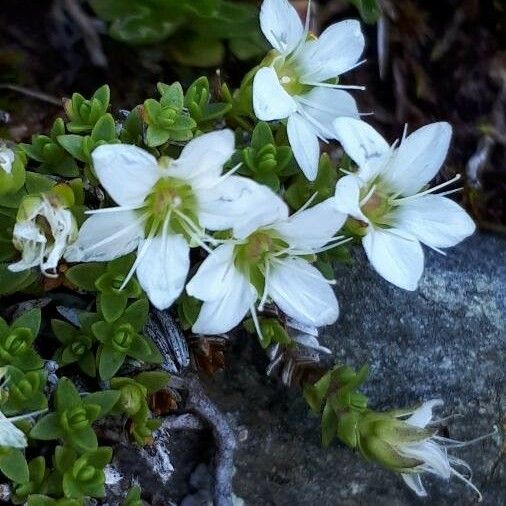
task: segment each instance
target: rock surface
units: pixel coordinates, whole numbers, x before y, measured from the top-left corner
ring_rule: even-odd
[[[470,463],[474,471],[473,481],[483,494],[483,505],[490,506],[506,505],[506,490],[503,434],[506,420],[505,367],[506,239],[482,234],[449,251],[447,257],[428,251],[425,272],[418,291],[407,292],[390,285],[372,271],[360,251],[356,251],[357,260],[352,267],[343,266],[338,269],[336,290],[343,311],[337,324],[322,331],[321,343],[333,350],[332,360],[357,367],[367,362],[371,365],[371,378],[365,386],[371,405],[379,409],[411,406],[432,398],[443,398],[447,404],[439,413],[442,418],[454,415],[445,421],[450,437],[466,441],[490,432],[497,426],[499,434],[458,450],[454,454]],[[266,357],[254,338],[241,335],[234,340],[227,354],[227,370],[207,381],[205,386],[210,396],[236,429],[238,442],[234,491],[249,506],[401,506],[423,504],[442,506],[466,506],[477,502],[477,495],[455,477],[449,484],[428,476],[424,480],[431,497],[424,501],[419,499],[393,474],[366,462],[335,442],[328,450],[320,448],[319,420],[309,413],[299,391],[282,386],[278,380],[265,377]],[[161,483],[132,447],[125,447],[120,470],[137,478],[153,505],[183,504],[187,506],[210,505],[204,489],[194,483],[195,470],[212,461],[213,439],[209,431],[197,433],[178,431],[169,434],[167,449],[174,471],[166,483]]]
[[[447,252],[447,258],[427,250],[426,269],[418,291],[410,293],[391,286],[372,271],[361,256],[352,268],[338,268],[336,290],[341,304],[342,314],[337,324],[324,330],[321,341],[332,350],[337,360],[356,366],[368,362],[372,369],[366,392],[370,397],[371,405],[380,408],[407,406],[435,397],[443,398],[447,404],[440,413],[441,417],[456,415],[446,421],[451,438],[468,440],[489,432],[496,426],[504,432],[506,402],[505,379],[506,339],[505,335],[506,271],[506,240],[482,234]],[[233,419],[241,439],[236,457],[235,493],[251,506],[284,505],[396,506],[417,504],[464,505],[476,503],[477,497],[465,484],[454,478],[449,484],[428,477],[424,480],[431,498],[423,502],[407,490],[399,478],[370,464],[337,444],[326,450],[320,447],[317,418],[309,414],[298,392],[285,389],[263,375],[255,346],[240,350],[243,355],[231,357],[232,367],[209,387],[211,396]],[[474,471],[473,481],[483,493],[483,505],[506,505],[505,460],[502,433],[458,450],[456,454],[471,464]]]

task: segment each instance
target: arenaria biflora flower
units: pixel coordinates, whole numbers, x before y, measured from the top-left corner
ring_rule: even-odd
[[[263,204],[264,196],[271,190],[248,179],[233,175],[233,171],[222,176],[223,165],[234,152],[234,135],[229,129],[202,135],[187,143],[177,161],[165,156],[158,160],[148,152],[134,145],[118,144],[99,146],[92,154],[94,169],[101,184],[118,206],[88,212],[93,215],[82,226],[77,240],[67,252],[65,258],[72,262],[109,261],[138,249],[136,261],[123,283],[124,287],[135,271],[141,285],[154,305],[161,309],[168,308],[183,290],[190,264],[189,253],[191,246],[201,246],[208,250],[206,241],[213,241],[203,229],[222,230],[242,226],[259,214],[270,212]]]
[[[336,134],[344,149],[359,167],[358,172],[344,176],[337,182],[335,196],[337,209],[354,217],[355,231],[362,236],[362,243],[368,258],[378,273],[396,286],[409,290],[415,290],[423,271],[424,255],[420,242],[440,252],[440,248],[454,246],[475,231],[475,224],[460,206],[443,196],[457,190],[436,194],[432,193],[455,181],[459,177],[427,190],[426,185],[434,178],[446,158],[452,133],[451,126],[446,122],[434,123],[421,128],[402,140],[399,146],[390,146],[368,123],[352,118],[337,118],[334,123]]]
[[[38,195],[30,195],[24,198],[19,208],[16,222],[13,232],[13,244],[21,253],[21,259],[17,262],[9,265],[9,270],[17,272],[29,269],[36,266],[40,266],[41,271],[45,276],[52,277],[57,275],[56,271],[58,264],[66,249],[77,237],[77,223],[72,213],[68,208],[61,194],[52,191]]]
[[[481,497],[480,493],[470,480],[458,471],[457,467],[463,469],[470,473],[470,468],[465,461],[448,454],[447,449],[465,445],[470,443],[464,443],[436,435],[432,430],[432,435],[422,438],[395,444],[396,451],[404,458],[420,463],[401,474],[404,481],[418,496],[425,497],[427,493],[421,479],[424,473],[436,475],[448,481],[453,475],[462,480],[474,490]],[[432,410],[436,406],[444,404],[442,400],[432,400],[426,402],[409,416],[405,421],[406,425],[422,429],[429,429],[433,419]]]
[[[289,218],[287,205],[272,191],[270,197],[265,199],[262,205],[277,211],[268,213],[235,233],[235,239],[219,246],[207,257],[186,287],[188,294],[204,302],[193,328],[194,333],[215,334],[226,332],[239,324],[249,310],[260,334],[256,314],[255,303],[259,299],[259,310],[270,299],[286,314],[304,324],[318,326],[334,323],[338,316],[338,302],[328,280],[305,258],[335,246],[343,239],[335,236],[347,217],[336,210],[331,198],[308,209],[302,209]]]
[[[262,66],[256,73],[253,83],[253,105],[256,116],[261,120],[267,121],[287,119],[287,134],[295,157],[308,180],[316,179],[320,151],[318,139],[327,140],[335,137],[331,122],[338,117],[345,116],[358,117],[358,111],[354,98],[341,88],[361,88],[352,86],[344,86],[336,83],[336,77],[356,66],[364,48],[364,40],[358,21],[348,20],[331,25],[318,38],[309,35],[309,7],[305,28],[293,6],[286,0],[264,0],[260,14],[260,22],[263,33],[274,49],[265,59]]]

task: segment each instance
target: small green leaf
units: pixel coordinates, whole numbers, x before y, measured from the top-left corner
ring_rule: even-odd
[[[117,402],[121,393],[113,390],[108,390],[106,391],[97,392],[84,396],[82,400],[83,404],[91,404],[100,406],[100,412],[98,416],[102,417],[111,411],[111,410]]]
[[[50,413],[40,418],[30,432],[30,437],[35,439],[46,440],[50,440],[57,439],[63,435],[59,425],[58,419],[58,415],[55,413]]]
[[[39,332],[41,321],[41,311],[38,307],[28,311],[18,318],[12,323],[12,328],[29,328],[33,336],[37,336]]]
[[[9,479],[16,483],[25,483],[29,481],[29,471],[27,462],[22,451],[11,447],[7,452],[0,454],[0,471]]]
[[[95,282],[106,270],[106,263],[90,262],[76,265],[67,270],[65,274],[68,279],[79,288],[83,290],[92,292],[96,291]]]

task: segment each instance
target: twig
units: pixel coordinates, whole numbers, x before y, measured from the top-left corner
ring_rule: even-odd
[[[10,90],[41,101],[49,103],[56,106],[62,106],[62,100],[52,95],[47,94],[39,91],[30,89],[25,87],[13,84],[5,83],[0,83],[0,89],[5,89]]]
[[[234,470],[233,460],[236,443],[235,435],[226,418],[217,408],[208,397],[196,376],[189,376],[187,380],[188,396],[186,406],[188,410],[198,415],[210,425],[217,447],[215,457],[214,468],[214,473],[213,496],[214,506],[232,506],[233,502],[232,497],[232,481]]]
[[[81,7],[79,0],[56,0],[56,4],[61,4],[62,8],[79,27],[92,63],[96,66],[105,67],[107,66],[107,59],[103,50],[100,38],[95,27],[93,18],[86,14]]]

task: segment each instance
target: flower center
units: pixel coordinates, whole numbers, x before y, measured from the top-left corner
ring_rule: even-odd
[[[390,197],[391,196],[391,192],[384,188],[381,182],[376,182],[367,187],[362,191],[360,196],[361,200],[360,206],[363,213],[373,224],[384,227],[388,227],[391,226],[390,213],[393,207]]]
[[[310,90],[310,86],[306,86],[300,82],[300,77],[296,67],[293,63],[288,61],[283,56],[278,56],[273,63],[273,67],[276,72],[280,83],[287,93],[291,95],[299,95]]]
[[[184,233],[187,228],[187,224],[182,224],[185,216],[195,223],[196,219],[197,201],[191,186],[186,182],[175,178],[167,177],[158,181],[154,186],[152,191],[145,200],[145,207],[149,213],[149,217],[146,224],[146,234],[153,233],[157,235],[161,234],[164,229],[169,226],[175,233]]]

